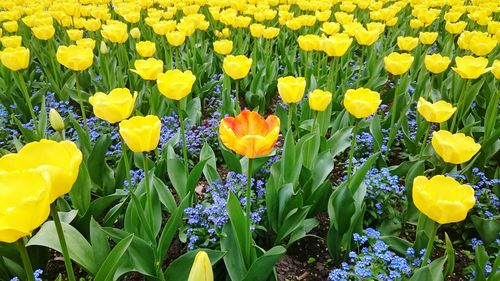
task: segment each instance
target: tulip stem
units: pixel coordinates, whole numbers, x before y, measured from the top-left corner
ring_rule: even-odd
[[[311,133],[313,133],[315,129],[317,121],[317,117],[318,113],[315,111],[313,111],[313,123],[311,129]]]
[[[180,126],[182,141],[182,149],[183,153],[184,167],[186,175],[188,174],[188,165],[187,150],[185,132],[185,126],[184,119],[182,115],[181,101],[180,99],[178,103],[178,107],[180,122]]]
[[[293,116],[295,109],[295,105],[296,104],[293,103],[289,104],[287,125],[288,132],[291,132],[293,137],[295,138],[295,135],[292,129],[292,124]]]
[[[30,112],[31,117],[33,120],[33,122],[36,130],[37,125],[36,118],[36,117],[34,113],[33,106],[30,98],[29,95],[24,78],[21,72],[17,71],[17,73],[19,80],[20,87],[27,104],[28,108]]]
[[[389,151],[391,147],[397,132],[396,130],[396,133],[393,132],[395,128],[394,127],[396,119],[397,109],[398,100],[399,96],[399,88],[398,86],[401,79],[402,78],[396,79],[396,75],[394,81],[395,86],[393,102],[391,110],[392,110],[391,115],[391,120],[389,130],[389,138],[387,144],[387,149],[385,152],[385,157]]]
[[[364,58],[364,52],[362,48],[360,48],[361,53],[360,60],[359,70],[357,80],[357,84],[356,82],[357,87],[360,87],[362,72],[363,74]]]
[[[247,231],[247,250],[246,255],[248,264],[250,264],[251,254],[252,241],[251,224],[251,187],[253,159],[252,158],[248,158],[248,168],[247,177],[246,198],[246,209]]]
[[[133,187],[132,188],[132,184],[130,172],[130,165],[127,153],[127,147],[122,137],[120,137],[121,143],[122,153],[124,161],[126,177],[127,178],[128,186],[129,191],[131,191]]]
[[[236,114],[238,114],[242,111],[241,110],[239,99],[239,94],[240,80],[238,79],[239,80],[235,80],[235,99],[236,103],[235,108]]]
[[[359,120],[357,119],[356,118],[355,123],[353,130],[353,133],[349,155],[349,159],[347,175],[347,186],[349,186],[351,177],[353,157],[354,151],[355,149],[357,131],[358,131]]]
[[[57,233],[60,243],[64,260],[64,262],[68,276],[69,281],[76,281],[71,261],[66,241],[62,227],[61,221],[60,220],[55,202],[54,201],[51,205],[51,213],[53,218]]]
[[[422,261],[421,267],[427,265],[427,262],[431,255],[432,250],[434,241],[437,231],[439,227],[439,224],[433,221],[432,222],[432,227],[429,239],[427,244],[426,251],[424,257]]]
[[[78,97],[80,107],[83,121],[84,125],[84,127],[87,133],[89,132],[86,115],[85,110],[85,108],[81,94],[79,80],[78,76],[78,72],[75,72],[75,81],[76,89]]]
[[[31,263],[25,244],[24,239],[24,237],[22,237],[17,240],[17,244],[18,248],[23,264],[26,274],[26,279],[29,281],[33,281],[35,280]]]
[[[149,225],[152,232],[153,233],[154,233],[153,220],[153,210],[151,193],[150,186],[150,178],[148,165],[148,161],[146,153],[143,153],[143,168],[145,176],[145,188],[148,212],[149,214]]]
[[[424,137],[422,141],[422,144],[421,149],[419,153],[419,159],[420,159],[427,145],[427,141],[431,128],[430,124],[428,124],[428,128],[426,130]]]
[[[459,119],[461,120],[462,114],[463,116],[462,109],[463,98],[465,95],[465,91],[468,87],[468,81],[470,80],[466,80],[461,92],[460,96],[458,97],[458,101],[457,110],[453,118],[450,130],[450,132],[454,132],[455,126],[458,118]]]

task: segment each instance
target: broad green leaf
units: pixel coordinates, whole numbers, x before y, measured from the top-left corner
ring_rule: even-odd
[[[199,251],[203,251],[207,253],[211,262],[212,266],[213,266],[225,256],[225,252],[208,249],[195,249],[197,250],[187,252],[172,262],[164,272],[165,280],[187,280],[192,266],[196,255]]]
[[[133,238],[134,238],[134,234],[130,234],[129,236],[122,240],[115,246],[106,259],[100,267],[100,269],[95,276],[95,280],[111,281],[118,280],[114,278],[115,273],[117,270],[119,265],[122,258],[125,254],[131,243]]]
[[[247,273],[243,281],[254,281],[267,280],[272,273],[274,266],[283,256],[286,252],[285,248],[281,246],[275,246],[266,252],[261,256],[252,264]]]

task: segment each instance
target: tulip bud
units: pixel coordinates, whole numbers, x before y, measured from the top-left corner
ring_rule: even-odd
[[[210,260],[206,252],[202,251],[199,251],[195,257],[195,259],[188,278],[188,281],[212,281],[214,280],[212,268]]]
[[[107,46],[104,41],[101,41],[100,48],[100,53],[103,54],[108,54],[109,51]]]
[[[135,39],[139,39],[141,36],[141,30],[140,32],[139,28],[136,27],[136,28],[131,29],[130,33],[131,37]]]
[[[58,111],[53,108],[51,108],[49,114],[49,120],[52,128],[57,131],[61,131],[64,130],[65,126],[64,121],[60,114],[59,115]]]

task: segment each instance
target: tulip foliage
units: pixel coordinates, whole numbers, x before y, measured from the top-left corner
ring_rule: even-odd
[[[500,280],[500,184],[500,2],[493,0],[456,1],[452,0],[105,0],[0,0],[0,280],[185,280],[193,281],[322,280],[444,280],[452,278],[486,281]]]

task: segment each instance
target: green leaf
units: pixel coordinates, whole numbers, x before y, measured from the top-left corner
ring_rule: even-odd
[[[203,173],[209,184],[213,183],[216,179],[220,179],[220,177],[216,170],[217,164],[217,159],[212,149],[209,144],[205,142],[201,150],[200,155],[200,159],[208,159],[208,160],[205,166],[204,165]]]
[[[252,264],[247,273],[243,281],[256,281],[267,280],[272,273],[274,266],[283,256],[286,252],[285,248],[281,246],[275,246],[266,252],[261,256]]]
[[[94,258],[94,253],[91,246],[79,231],[69,224],[62,222],[62,227],[68,247],[69,254],[72,260],[79,264],[83,269],[92,274],[96,273],[98,268]],[[28,241],[27,246],[32,246],[36,245],[50,248],[62,253],[62,251],[55,226],[54,221],[47,221],[42,226],[35,236],[34,236]]]
[[[121,260],[125,253],[129,247],[135,234],[131,234],[122,240],[115,246],[106,259],[100,267],[100,269],[93,279],[98,280],[108,281],[117,280],[114,277],[115,273],[117,270]]]
[[[500,233],[500,223],[498,220],[494,219],[487,219],[476,216],[472,216],[471,218],[474,225],[474,226],[478,232],[481,239],[487,245],[494,242],[498,237],[498,233]]]
[[[90,205],[91,199],[91,191],[92,185],[91,180],[86,164],[83,162],[80,166],[78,177],[75,183],[69,193],[70,195],[73,206],[78,212],[80,215],[84,215],[87,211]]]
[[[183,162],[179,159],[177,157],[172,147],[169,145],[167,155],[167,170],[169,178],[176,191],[180,198],[184,198],[187,194],[186,186],[187,184],[187,177]]]
[[[109,244],[105,233],[97,222],[91,217],[90,226],[90,237],[91,243],[95,258],[96,264],[102,264],[106,258],[110,251]]]
[[[365,163],[360,167],[359,167],[353,175],[350,181],[349,188],[352,194],[355,194],[365,177],[366,173],[370,170],[380,154],[380,152],[377,152],[367,159]]]
[[[227,254],[223,251],[219,251],[208,249],[195,249],[197,250],[187,252],[172,262],[164,272],[165,280],[187,280],[196,255],[199,251],[203,251],[207,253],[211,262],[212,266],[213,266]]]
[[[247,270],[243,256],[244,254],[239,244],[237,235],[233,229],[232,222],[230,221],[225,224],[222,230],[223,235],[220,241],[221,250],[225,252],[224,261],[230,280],[242,280],[246,274]]]
[[[162,261],[164,260],[170,247],[172,241],[178,229],[181,225],[184,212],[184,210],[188,207],[191,197],[192,196],[188,195],[182,201],[169,218],[162,231],[158,244],[159,253],[158,255]]]
[[[206,164],[209,159],[203,159],[198,162],[193,168],[190,173],[187,180],[187,192],[193,194],[195,194],[195,190],[196,186],[197,185],[202,174],[204,168]]]
[[[350,147],[350,140],[352,129],[353,128],[347,127],[336,131],[335,132],[330,138],[327,142],[327,146],[330,150],[333,157],[337,156],[344,151],[349,147]]]
[[[443,281],[444,279],[443,272],[444,268],[444,264],[446,261],[446,257],[442,257],[440,258],[435,260],[431,263],[423,267],[416,270],[409,280],[410,281]]]
[[[445,254],[447,258],[447,261],[444,273],[444,277],[450,276],[453,272],[455,267],[455,253],[452,242],[451,241],[447,233],[445,233],[446,249]]]

